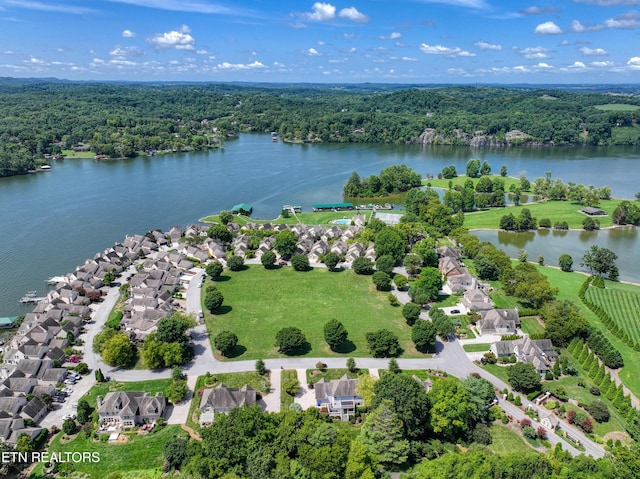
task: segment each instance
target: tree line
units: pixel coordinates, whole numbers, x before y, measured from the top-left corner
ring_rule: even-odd
[[[436,142],[453,145],[469,145],[475,132],[480,131],[488,144],[505,145],[527,144],[590,145],[640,144],[640,136],[636,132],[637,111],[602,111],[594,106],[610,103],[610,97],[600,93],[484,87],[448,87],[429,89],[389,89],[328,88],[321,86],[247,86],[216,84],[132,84],[4,80],[0,85],[0,175],[22,174],[32,167],[34,159],[82,144],[87,145],[96,153],[112,157],[135,156],[144,151],[200,149],[212,146],[229,134],[243,131],[264,132],[277,131],[285,141],[404,143]],[[640,106],[640,99],[630,96],[616,97],[617,102]],[[435,140],[425,140],[424,131],[435,131]]]

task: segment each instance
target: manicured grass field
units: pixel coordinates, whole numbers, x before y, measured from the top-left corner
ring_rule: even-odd
[[[521,324],[521,328],[525,334],[544,334],[545,330],[544,326],[540,323],[536,317],[526,317],[524,318],[520,318]]]
[[[287,218],[280,216],[275,219],[257,219],[244,216],[235,216],[233,221],[241,225],[251,222],[259,224],[269,222],[275,224],[287,224],[294,225],[300,222],[311,225],[322,224],[328,224],[331,220],[347,218],[351,218],[360,212],[369,220],[373,211],[365,210],[359,211],[353,210],[351,211],[339,211],[335,212],[331,211],[307,212],[292,214]],[[211,215],[198,220],[207,223],[219,222],[219,215]]]
[[[365,337],[366,333],[385,328],[397,335],[404,352],[403,356],[424,357],[416,351],[410,336],[411,331],[401,314],[401,309],[389,305],[386,293],[376,291],[370,276],[358,276],[350,270],[330,272],[323,268],[316,268],[307,272],[297,272],[289,267],[267,270],[260,265],[249,265],[245,270],[238,272],[226,271],[216,285],[225,298],[220,313],[213,315],[206,313],[205,319],[211,338],[223,330],[231,330],[240,338],[233,359],[250,359],[286,357],[278,352],[274,344],[277,331],[284,327],[298,327],[304,333],[309,344],[299,355],[313,357],[340,356],[370,356]],[[349,338],[340,352],[331,351],[324,340],[323,327],[331,319],[337,319],[343,323],[349,334]]]
[[[509,384],[508,378],[508,374],[507,369],[512,365],[506,365],[504,366],[496,364],[494,365],[490,364],[486,364],[481,366],[482,368],[486,370],[491,374],[497,377],[506,383]]]
[[[368,369],[361,369],[356,373],[351,373],[345,368],[334,368],[332,369],[327,369],[319,373],[311,374],[319,370],[313,369],[307,369],[306,372],[307,383],[316,383],[323,378],[327,381],[338,379],[342,377],[346,374],[350,378],[356,378],[360,375],[364,375],[369,374]]]
[[[73,463],[73,468],[76,473],[95,479],[105,478],[116,471],[124,477],[134,477],[133,472],[145,473],[155,477],[161,472],[164,460],[162,450],[166,442],[177,435],[186,435],[178,425],[167,425],[146,435],[130,434],[128,442],[118,443],[105,443],[91,439],[86,439],[83,433],[79,433],[70,442],[62,442],[62,432],[53,440],[49,448],[49,452],[82,453],[89,453],[98,452],[101,461],[95,463],[87,461]],[[42,469],[39,465],[32,475],[32,479],[43,477],[41,473]]]
[[[465,352],[484,352],[488,351],[491,345],[490,343],[476,343],[474,344],[467,344],[463,345],[463,348]]]
[[[164,393],[166,389],[171,382],[171,379],[159,379],[155,380],[130,382],[123,382],[111,381],[94,385],[84,397],[88,401],[91,406],[95,407],[97,395],[104,397],[108,392],[122,391],[142,391],[147,392],[152,396],[159,392]],[[89,376],[86,380],[92,380]]]
[[[617,286],[626,286],[608,282],[606,289],[594,287],[589,287],[586,292],[587,299],[600,306],[606,311],[621,329],[625,331],[634,342],[640,342],[640,290],[629,291],[629,288],[620,288]]]
[[[501,217],[511,212],[516,218],[523,208],[528,208],[532,216],[536,217],[538,221],[543,218],[549,218],[553,226],[557,222],[566,221],[571,229],[582,229],[582,222],[586,216],[579,211],[583,206],[569,201],[543,201],[545,202],[530,204],[525,204],[518,206],[510,206],[502,208],[494,208],[483,211],[469,213],[465,213],[464,220],[464,227],[471,229],[498,229]],[[597,218],[602,228],[612,226],[611,214],[622,200],[618,199],[602,200],[598,206],[606,212],[608,216],[601,216]]]
[[[597,105],[593,108],[604,111],[637,111],[640,107],[636,105],[613,103],[614,104],[609,104]]]
[[[524,454],[536,454],[536,451],[526,443],[520,435],[505,425],[495,423],[490,426],[490,434],[493,442],[487,447],[496,454],[501,454],[501,455],[513,453]]]
[[[93,158],[96,156],[96,152],[91,151],[83,152],[76,152],[72,150],[62,150],[62,154],[67,158],[72,158],[70,159],[77,158],[77,159],[84,158]]]
[[[462,172],[458,172],[459,176],[451,179],[440,179],[436,178],[428,180],[423,180],[422,183],[425,186],[432,185],[430,187],[448,189],[449,187],[449,181],[451,181],[454,189],[458,185],[463,187],[468,178],[465,174],[461,174],[459,173],[464,173],[464,169]],[[501,178],[505,184],[505,192],[509,192],[510,187],[513,183],[518,187],[520,186],[520,182],[519,178],[513,177],[502,177],[498,175],[488,175],[492,180],[495,178]],[[471,178],[475,186],[479,180],[479,178]],[[533,177],[528,179],[533,183]],[[499,166],[496,168],[499,170]]]

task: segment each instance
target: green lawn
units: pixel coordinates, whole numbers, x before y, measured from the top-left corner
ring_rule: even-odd
[[[533,334],[544,334],[545,330],[544,326],[540,323],[536,317],[527,317],[523,318],[520,318],[521,324],[521,328],[524,333],[532,335]]]
[[[607,311],[616,324],[629,335],[634,342],[640,343],[640,289],[636,287],[632,288],[627,285],[612,282],[608,282],[605,289],[594,287],[589,287],[586,292],[587,299],[600,306]]]
[[[147,392],[151,395],[154,395],[158,392],[164,393],[167,387],[171,383],[171,379],[159,379],[154,380],[131,382],[123,382],[111,381],[103,383],[99,383],[93,386],[84,397],[88,400],[89,404],[95,407],[97,395],[104,397],[107,393],[117,391],[140,391]]]
[[[389,305],[386,293],[376,291],[370,276],[359,276],[352,271],[330,272],[323,268],[316,268],[307,272],[296,272],[290,267],[268,270],[258,265],[251,265],[243,271],[235,272],[226,271],[216,285],[225,298],[220,314],[205,314],[206,323],[211,337],[226,329],[234,332],[240,338],[233,359],[252,359],[286,357],[278,352],[274,344],[277,331],[283,327],[298,327],[304,332],[309,344],[306,350],[300,352],[301,356],[321,357],[330,356],[370,356],[364,334],[383,328],[389,329],[397,335],[406,357],[425,357],[416,350],[410,338],[411,330],[402,316],[400,309]],[[324,340],[323,327],[331,319],[337,319],[343,323],[349,334],[349,339],[340,352],[331,351]]]
[[[134,472],[147,474],[156,477],[162,471],[163,459],[162,449],[165,442],[177,435],[186,435],[178,425],[169,425],[155,430],[147,435],[130,434],[128,441],[123,443],[105,443],[92,439],[86,439],[83,433],[78,434],[70,442],[63,442],[61,433],[53,440],[48,450],[50,452],[60,452],[99,453],[100,461],[95,463],[89,462],[79,462],[73,464],[73,469],[76,473],[83,474],[92,479],[103,479],[116,472],[131,478]],[[38,465],[30,477],[33,479],[44,477],[42,473],[42,466]]]
[[[465,174],[460,174],[465,172],[458,172],[460,176],[450,179],[440,179],[436,178],[428,180],[423,180],[422,183],[425,186],[431,185],[431,187],[436,188],[449,189],[449,183],[451,180],[453,189],[458,185],[463,187],[468,178]],[[505,184],[505,192],[509,192],[510,186],[513,184],[520,188],[520,182],[519,178],[513,177],[501,177],[498,175],[488,175],[492,180],[495,178],[501,178]],[[479,178],[471,178],[475,186],[479,180]],[[534,179],[530,179],[532,184]]]
[[[484,352],[488,351],[491,345],[490,343],[477,343],[475,344],[467,344],[463,345],[463,348],[465,352]]]
[[[523,440],[522,436],[505,425],[495,423],[490,426],[490,434],[493,442],[487,447],[496,454],[500,454],[502,455],[511,453],[526,454],[534,454],[537,452]]]
[[[281,411],[286,411],[289,409],[290,405],[294,403],[294,397],[285,392],[284,388],[285,382],[290,381],[297,380],[297,370],[283,370],[281,373]]]
[[[640,107],[636,105],[625,104],[615,103],[609,104],[597,105],[593,108],[604,111],[637,111]]]
[[[296,224],[300,222],[311,225],[324,224],[328,224],[331,220],[347,218],[351,218],[359,213],[364,214],[368,220],[373,212],[369,210],[354,211],[341,211],[335,212],[331,211],[307,212],[292,214],[287,218],[281,216],[271,220],[257,219],[241,216],[235,216],[233,221],[241,225],[251,222],[259,224],[269,222],[275,224]],[[219,214],[203,217],[199,221],[207,223],[219,222]]]
[[[77,159],[84,158],[91,158],[93,159],[96,155],[97,153],[93,151],[81,152],[76,152],[72,150],[62,150],[62,154],[67,158],[79,158]]]
[[[470,213],[466,213],[464,217],[464,227],[471,229],[498,229],[501,217],[511,212],[516,218],[523,208],[528,208],[531,212],[532,216],[536,217],[538,221],[543,218],[549,218],[552,225],[561,221],[567,221],[570,229],[582,229],[582,222],[586,216],[579,211],[583,206],[569,201],[545,201],[545,202],[500,208],[493,208],[488,210]],[[602,200],[599,205],[609,216],[598,217],[601,227],[605,227],[612,226],[611,214],[622,200],[618,199]]]
[[[323,371],[320,371],[316,369],[307,369],[306,372],[307,384],[312,383],[314,384],[324,377],[325,381],[328,381],[341,378],[346,374],[350,378],[356,378],[360,375],[368,375],[369,373],[368,369],[359,369],[357,373],[351,373],[345,368],[334,368],[332,369],[327,369]]]
[[[496,364],[494,365],[490,364],[487,364],[480,366],[484,369],[491,374],[495,376],[503,381],[508,384],[510,384],[508,380],[508,374],[507,370],[510,365],[504,365],[504,366]]]

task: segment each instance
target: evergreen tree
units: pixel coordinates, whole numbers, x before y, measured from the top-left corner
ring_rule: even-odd
[[[376,409],[369,414],[362,427],[357,440],[362,443],[366,450],[375,457],[380,462],[384,464],[402,464],[407,461],[409,452],[409,444],[407,440],[403,439],[403,425],[401,421],[393,410],[392,402],[384,399]]]

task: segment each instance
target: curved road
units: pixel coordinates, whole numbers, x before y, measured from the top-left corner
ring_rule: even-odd
[[[500,391],[506,388],[512,390],[506,383],[474,364],[468,357],[457,340],[450,342],[438,342],[436,346],[437,354],[431,359],[398,359],[398,365],[403,369],[430,369],[441,370],[459,378],[465,378],[473,372],[488,380]],[[101,329],[118,298],[119,293],[118,288],[111,288],[103,301],[97,309],[86,333],[84,360],[92,370],[101,368],[105,376],[121,381],[138,381],[171,377],[171,370],[126,370],[107,366],[92,350],[93,338]],[[205,325],[199,324],[190,331],[194,343],[195,359],[182,368],[188,376],[199,376],[208,373],[223,373],[255,371],[255,361],[219,361],[215,359]],[[346,358],[283,358],[279,359],[265,359],[267,369],[312,369],[320,360],[330,368],[344,368]],[[568,431],[583,444],[586,454],[599,458],[605,455],[604,449],[588,438],[581,431],[561,421],[562,428]],[[197,313],[201,308],[199,282],[204,275],[201,271],[190,283],[186,292],[187,313]],[[389,359],[363,358],[355,358],[358,367],[372,369],[387,369]],[[527,417],[521,409],[503,400],[498,401],[506,413],[519,420]],[[547,439],[554,445],[560,442],[564,450],[568,451],[575,456],[583,453],[555,434],[549,434]],[[549,412],[539,408],[525,398],[522,405],[530,406],[543,412]],[[393,290],[402,303],[407,302],[404,294]],[[532,424],[536,429],[540,424],[532,420]]]

